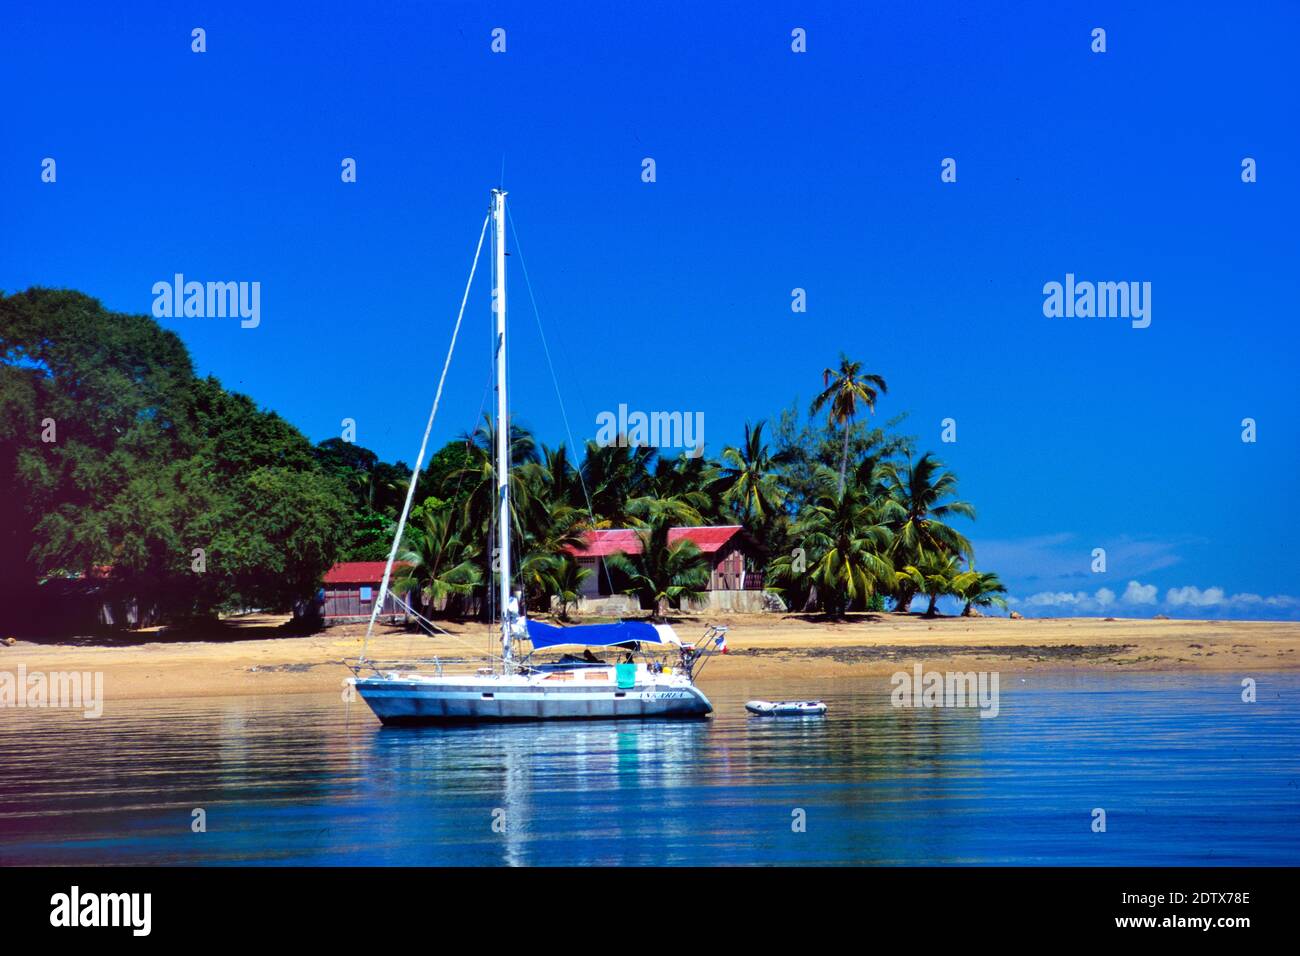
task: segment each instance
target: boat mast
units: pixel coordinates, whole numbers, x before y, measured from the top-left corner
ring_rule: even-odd
[[[496,318],[496,380],[497,402],[496,455],[498,510],[497,520],[498,535],[499,601],[502,631],[503,663],[506,674],[510,672],[512,664],[512,628],[515,616],[511,605],[511,589],[509,471],[510,430],[508,418],[506,345],[506,303],[505,190],[495,189],[491,191],[495,242],[495,288],[493,292],[493,307]]]

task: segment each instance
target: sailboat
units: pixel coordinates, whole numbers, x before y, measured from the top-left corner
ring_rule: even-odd
[[[439,662],[432,668],[391,666],[362,657],[350,664],[354,689],[385,725],[463,721],[701,717],[712,712],[712,704],[694,682],[700,668],[713,653],[725,650],[726,627],[710,626],[698,642],[684,642],[669,625],[635,621],[562,627],[526,618],[512,583],[509,436],[506,370],[506,191],[494,188],[474,261],[476,265],[490,221],[494,238],[493,311],[495,315],[496,441],[498,593],[501,653],[488,664],[454,674]],[[384,606],[392,570],[447,371],[445,365],[367,631],[367,648],[378,610]],[[583,654],[566,653],[557,660],[543,660],[540,652],[583,648]],[[452,338],[452,350],[461,324],[459,317]],[[598,650],[617,659],[611,662],[593,652]],[[470,284],[460,306],[462,319]]]

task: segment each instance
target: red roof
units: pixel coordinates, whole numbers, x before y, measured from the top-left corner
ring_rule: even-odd
[[[638,554],[641,550],[641,542],[637,531],[630,529],[602,529],[584,533],[587,549],[567,548],[569,553],[585,557],[603,557],[620,551],[629,554]],[[708,554],[715,553],[730,541],[734,536],[742,531],[742,525],[731,526],[670,528],[668,535],[669,544],[685,539],[693,541],[701,552]]]
[[[386,564],[383,560],[369,562],[346,562],[336,563],[324,576],[324,584],[349,584],[376,585],[381,582]],[[407,562],[394,562],[394,570],[410,566]]]

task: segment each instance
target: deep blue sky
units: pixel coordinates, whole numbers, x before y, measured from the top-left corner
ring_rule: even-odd
[[[323,440],[355,417],[359,441],[389,459],[413,459],[489,193],[502,171],[577,440],[592,436],[601,409],[703,410],[710,453],[738,439],[742,425],[812,397],[822,368],[846,351],[889,380],[881,416],[910,411],[909,428],[956,470],[981,516],[970,530],[981,566],[1001,571],[1028,612],[1298,617],[1297,251],[1297,8],[1294,4],[1132,10],[1128,4],[1000,4],[996,10],[921,4],[606,5],[321,3],[300,15],[262,4],[35,5],[2,14],[0,76],[7,94],[0,162],[0,290],[40,285],[80,288],[119,310],[149,312],[152,284],[182,271],[189,279],[261,281],[262,326],[243,331],[235,320],[171,319],[199,366]],[[565,435],[519,269],[512,272],[513,406],[552,445]],[[1070,271],[1081,279],[1152,282],[1152,325],[1042,316],[1042,285]],[[474,425],[488,378],[486,281],[481,282],[435,436],[438,443]],[[1170,588],[1223,588],[1225,600],[1201,606],[1168,601]],[[1108,573],[1088,572],[1093,547],[1108,548]],[[957,419],[958,443],[939,444],[940,420]],[[791,314],[792,288],[808,289],[808,314]],[[340,182],[341,158],[356,157],[359,182]],[[940,183],[942,158],[957,158],[958,183]],[[507,29],[507,53],[489,52],[491,28]],[[192,27],[207,29],[208,53],[190,52]],[[790,30],[808,30],[808,53],[791,53]],[[40,161],[57,159],[58,183],[40,182]],[[1090,52],[1091,29],[1107,29],[1107,53]],[[1258,160],[1259,182],[1242,184],[1240,162]],[[1258,443],[1239,440],[1245,416],[1258,420]],[[641,183],[641,159],[657,160],[658,182]]]

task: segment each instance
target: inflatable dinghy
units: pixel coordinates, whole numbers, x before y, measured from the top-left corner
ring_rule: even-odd
[[[757,700],[746,702],[746,709],[751,713],[763,716],[819,716],[826,714],[827,706],[821,701],[787,701],[773,702]]]

